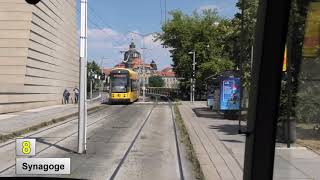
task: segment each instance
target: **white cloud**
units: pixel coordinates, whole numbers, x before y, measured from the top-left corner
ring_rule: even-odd
[[[206,4],[197,8],[197,12],[200,13],[204,10],[207,9],[216,9],[218,11],[219,15],[223,17],[230,18],[234,16],[235,12],[239,11],[238,10],[235,5],[239,1],[235,0],[225,0],[221,1],[216,1],[216,3],[214,4]]]
[[[113,29],[107,28],[102,29],[104,30],[94,29],[88,29],[88,53],[89,59],[94,59],[98,60],[102,57],[107,57],[113,60],[106,60],[105,65],[108,66],[112,66],[118,63],[122,60],[123,56],[120,52],[122,50],[128,50],[132,38],[136,46],[136,47],[140,53],[143,43],[143,38],[138,30],[131,31],[124,34]],[[160,41],[154,42],[154,35],[149,35],[144,37],[144,41],[146,49],[144,52],[145,60],[148,64],[152,59],[157,62],[159,67],[162,68],[168,66],[172,63],[169,51],[169,49],[163,48]]]
[[[96,39],[99,38],[106,38],[104,37],[109,36],[111,37],[117,35],[117,32],[116,32],[111,29],[105,28],[101,30],[99,29],[88,29],[88,37]]]
[[[156,41],[155,43],[154,39],[155,41],[155,36],[153,35],[148,35],[150,36],[146,36],[144,40],[145,40],[145,45],[151,48],[162,48],[161,42],[160,41]]]

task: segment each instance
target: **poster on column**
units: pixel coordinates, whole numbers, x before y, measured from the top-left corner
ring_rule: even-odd
[[[240,110],[240,78],[226,78],[222,79],[220,89],[221,87],[220,102],[220,110]]]

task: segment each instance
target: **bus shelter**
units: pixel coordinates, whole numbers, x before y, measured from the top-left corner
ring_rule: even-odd
[[[211,76],[206,79],[207,95],[207,104],[210,109],[214,111],[220,111],[221,113],[233,115],[231,114],[238,114],[241,108],[241,82],[237,72],[233,71],[226,71],[216,76]]]

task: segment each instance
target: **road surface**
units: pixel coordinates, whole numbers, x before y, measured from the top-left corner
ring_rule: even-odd
[[[143,179],[147,180],[151,179],[155,180],[159,179],[174,180],[182,179],[182,172],[186,178],[191,176],[189,170],[185,172],[180,171],[179,160],[173,122],[172,112],[170,106],[166,105],[140,105],[133,104],[129,105],[120,105],[106,106],[106,108],[88,116],[88,122],[87,154],[82,155],[77,154],[77,118],[72,118],[64,122],[47,127],[35,132],[31,133],[30,137],[37,139],[36,148],[37,155],[34,157],[59,158],[71,158],[71,175],[60,175],[60,177],[90,179],[121,179],[139,180]],[[14,140],[0,144],[0,176],[15,176],[15,145]],[[182,155],[182,161],[186,161],[184,155]]]

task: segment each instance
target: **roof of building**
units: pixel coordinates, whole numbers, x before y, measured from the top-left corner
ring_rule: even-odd
[[[141,60],[143,59],[137,58],[135,58],[132,62],[132,69],[136,69],[140,67],[140,66],[143,67],[143,66],[147,68],[151,68],[151,65],[149,64],[143,64],[145,63]]]
[[[173,72],[173,68],[171,67],[167,67],[162,70],[160,71],[163,72]]]
[[[114,66],[116,68],[124,68],[125,66],[125,64],[124,63],[120,63]]]
[[[172,67],[168,67],[164,68],[164,69],[160,71],[160,76],[169,77],[175,77],[175,72],[174,72]]]
[[[109,75],[112,69],[113,68],[103,68],[103,73],[104,71],[105,75]]]

